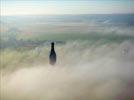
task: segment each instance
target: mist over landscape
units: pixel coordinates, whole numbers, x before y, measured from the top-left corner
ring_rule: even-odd
[[[1,25],[0,31],[1,35],[0,42],[0,57],[1,66],[0,64],[1,80],[0,90],[1,92],[1,100],[133,100],[134,98],[134,14],[81,14],[79,15],[61,15],[23,16],[2,16],[0,20]],[[49,65],[49,59],[50,45],[53,40],[55,43],[55,50],[57,54],[57,61],[55,66]]]

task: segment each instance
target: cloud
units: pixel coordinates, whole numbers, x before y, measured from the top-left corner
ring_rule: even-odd
[[[50,100],[88,100],[90,99],[95,100],[125,100],[129,98],[129,100],[133,100],[134,87],[133,83],[134,83],[133,75],[134,76],[133,72],[134,68],[133,69],[134,61],[133,63],[134,55],[134,44],[129,41],[125,41],[119,44],[112,43],[100,44],[100,40],[92,45],[87,41],[80,42],[76,41],[74,42],[68,42],[66,45],[58,47],[56,49],[58,56],[58,61],[56,66],[51,66],[47,64],[41,64],[37,66],[34,65],[30,67],[19,66],[15,67],[15,71],[9,70],[10,73],[6,73],[1,76],[1,92],[2,100],[45,100],[43,99]]]

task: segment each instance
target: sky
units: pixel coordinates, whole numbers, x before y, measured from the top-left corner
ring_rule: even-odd
[[[41,15],[66,14],[107,14],[130,13],[134,13],[134,0],[1,0],[1,14],[2,16],[15,15]]]

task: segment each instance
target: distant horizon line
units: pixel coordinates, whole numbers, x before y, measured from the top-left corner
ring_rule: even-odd
[[[15,16],[55,16],[62,15],[60,16],[65,15],[133,15],[134,13],[95,13],[97,14],[93,13],[89,13],[91,14],[38,14],[36,15],[36,14],[22,15],[0,15],[2,17],[6,17]]]

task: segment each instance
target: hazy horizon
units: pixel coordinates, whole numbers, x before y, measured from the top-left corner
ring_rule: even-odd
[[[31,0],[26,0],[28,1],[22,0],[2,0],[1,3],[1,14],[2,16],[9,15],[40,15],[57,14],[110,14],[127,13],[134,13],[134,5],[133,7],[134,1],[130,0],[117,0],[119,1],[111,0],[76,0],[69,1],[65,0],[37,0],[39,1]]]

